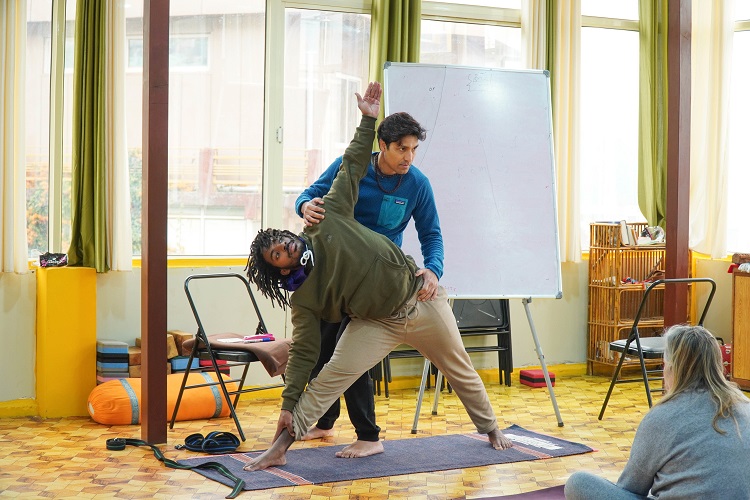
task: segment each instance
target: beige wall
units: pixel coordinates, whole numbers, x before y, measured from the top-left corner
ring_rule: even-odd
[[[35,328],[36,293],[35,274],[18,275],[0,272],[0,334],[4,344],[0,352],[0,379],[5,381],[0,387],[0,417],[4,408],[12,405],[19,400],[34,398]],[[586,362],[588,291],[587,286],[588,262],[566,263],[562,265],[563,299],[534,299],[528,306],[547,364],[582,363]],[[140,332],[140,273],[138,269],[131,272],[111,272],[97,276],[97,337],[124,341],[132,344]],[[728,261],[698,260],[696,264],[696,275],[710,277],[717,281],[717,292],[704,325],[726,341],[731,343],[731,275],[727,273]],[[241,267],[217,268],[187,268],[170,268],[168,275],[168,328],[194,332],[196,326],[183,290],[184,279],[193,273],[243,272]],[[513,299],[510,303],[514,367],[520,367],[539,364],[525,309],[521,300]],[[291,335],[287,316],[258,294],[262,313],[270,331],[280,337]],[[421,359],[408,359],[393,364],[394,375],[417,374],[421,368]],[[476,367],[483,368],[498,366],[495,353],[471,354]],[[231,296],[220,298],[237,310],[250,305],[246,297]],[[268,376],[259,368],[252,373],[250,383],[262,383]],[[702,308],[707,287],[700,286],[695,292]],[[212,311],[201,312],[202,321],[219,321],[223,318],[212,317]],[[75,341],[75,332],[71,332],[71,341]]]
[[[36,289],[35,274],[30,273],[22,275],[10,273],[0,273],[0,339],[3,345],[0,351],[0,378],[3,382],[0,386],[0,402],[34,397],[35,387],[35,357]]]

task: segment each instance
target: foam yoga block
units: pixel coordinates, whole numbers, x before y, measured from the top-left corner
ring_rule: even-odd
[[[141,378],[124,378],[103,383],[94,388],[88,398],[88,411],[92,419],[98,423],[109,425],[136,425],[140,423],[141,395]],[[228,404],[221,394],[221,387],[217,385],[185,390],[176,420],[180,421],[224,417],[231,415]],[[184,374],[167,375],[167,419],[171,418]],[[201,373],[191,373],[188,378],[187,385],[197,384],[217,381],[215,374]],[[227,383],[228,391],[236,390],[236,383]]]
[[[520,370],[520,381],[521,383],[530,387],[546,387],[546,383],[542,369],[534,370],[528,369],[526,370]],[[550,379],[551,384],[554,388],[555,384],[555,374],[552,372],[548,372]]]

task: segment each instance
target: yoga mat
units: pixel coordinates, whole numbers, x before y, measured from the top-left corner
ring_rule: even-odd
[[[474,467],[551,458],[592,452],[592,447],[529,431],[514,424],[503,432],[515,445],[508,450],[495,450],[490,446],[486,435],[474,434],[448,435],[397,440],[383,440],[385,453],[354,459],[335,458],[335,452],[342,449],[345,445],[298,449],[291,448],[287,453],[287,465],[252,472],[244,471],[243,466],[262,453],[262,451],[182,459],[180,463],[193,466],[206,462],[218,462],[224,465],[245,482],[245,490],[253,490],[323,483]],[[226,485],[232,485],[227,479],[212,470],[194,470],[200,474]]]

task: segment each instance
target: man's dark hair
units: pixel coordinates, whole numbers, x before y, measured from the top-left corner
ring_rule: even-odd
[[[398,141],[407,136],[416,136],[418,140],[424,141],[426,137],[426,131],[412,116],[405,112],[398,112],[390,115],[382,121],[377,130],[378,139],[383,140],[387,148],[390,143]]]
[[[280,270],[265,261],[263,254],[273,243],[285,236],[297,238],[295,234],[286,230],[267,229],[259,231],[251,245],[249,255],[245,269],[249,281],[255,284],[264,296],[275,302],[284,310],[289,304],[288,291],[282,289],[281,284],[288,278],[281,274]]]

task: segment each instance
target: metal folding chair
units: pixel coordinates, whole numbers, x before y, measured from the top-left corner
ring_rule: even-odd
[[[218,386],[225,401],[229,402],[230,412],[242,440],[245,438],[235,410],[241,394],[274,388],[283,387],[283,382],[255,387],[245,388],[244,384],[251,363],[260,361],[271,376],[281,375],[283,381],[290,339],[279,339],[269,342],[248,343],[242,342],[232,342],[231,338],[240,340],[247,334],[267,334],[268,332],[249,284],[243,276],[235,273],[221,273],[219,274],[201,274],[189,276],[184,282],[184,289],[198,327],[195,337],[183,344],[185,349],[190,349],[190,354],[169,427],[173,428],[184,392],[189,389],[210,386]],[[239,280],[246,290],[258,321],[254,332],[240,333],[235,332],[208,334],[200,317],[190,285],[193,280],[221,280],[226,281]],[[216,381],[199,384],[187,385],[188,377],[191,371],[213,371],[216,375]],[[220,371],[237,366],[243,367],[241,376],[225,378]],[[211,361],[209,365],[196,368],[191,368],[194,359]],[[230,389],[228,384],[237,383],[236,389]]]
[[[653,404],[651,394],[653,392],[663,392],[663,388],[652,389],[649,382],[654,381],[663,381],[663,362],[659,368],[648,370],[646,366],[646,360],[663,359],[666,343],[663,336],[641,337],[638,328],[638,324],[641,319],[643,311],[648,299],[650,292],[656,288],[677,283],[694,283],[705,282],[711,284],[711,290],[697,325],[702,326],[716,290],[716,283],[711,278],[676,278],[672,279],[660,279],[653,282],[646,288],[627,339],[620,339],[609,344],[610,351],[620,352],[620,358],[612,377],[611,383],[599,414],[598,419],[602,419],[615,384],[638,382],[643,381],[650,408]],[[621,379],[619,377],[624,361],[627,356],[638,358],[640,364],[641,376]]]

